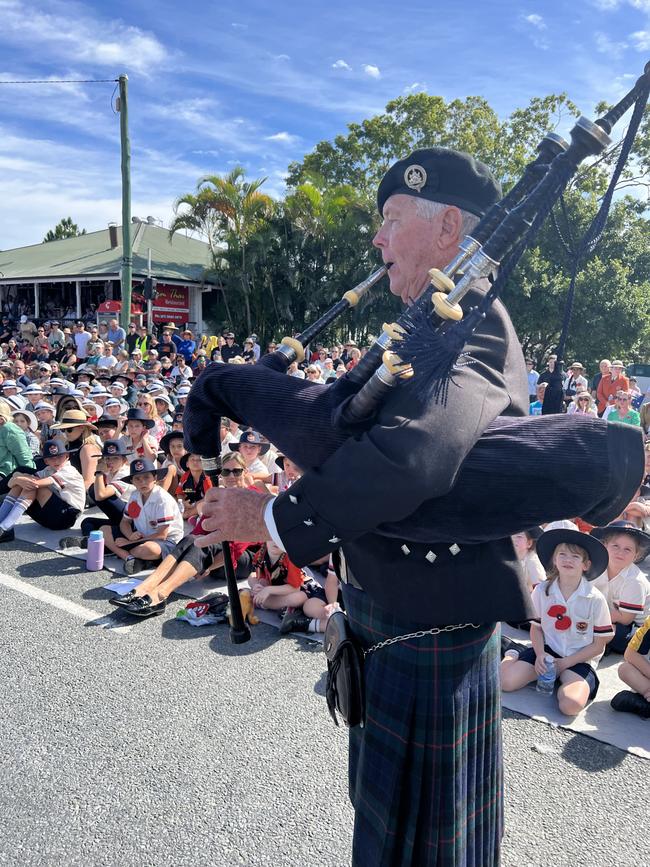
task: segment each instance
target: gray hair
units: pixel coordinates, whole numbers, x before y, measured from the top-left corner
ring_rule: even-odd
[[[425,219],[431,220],[438,216],[441,212],[449,206],[432,200],[417,198],[415,201],[415,210],[417,215]],[[480,221],[479,217],[462,209],[459,209],[462,217],[461,232],[461,238],[470,234]]]

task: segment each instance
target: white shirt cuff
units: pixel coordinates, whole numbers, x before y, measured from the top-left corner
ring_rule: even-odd
[[[265,508],[264,515],[264,520],[268,531],[272,540],[282,551],[286,550],[278,533],[276,523],[273,514],[273,507],[275,500],[275,498],[269,500]]]

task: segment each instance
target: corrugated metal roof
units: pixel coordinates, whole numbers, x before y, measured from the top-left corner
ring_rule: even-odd
[[[122,260],[122,234],[121,226],[117,228],[118,246],[111,249],[108,229],[60,240],[7,250],[0,251],[0,281],[27,282],[62,278],[79,279],[119,274]],[[149,247],[151,249],[152,275],[156,278],[194,283],[213,282],[204,280],[204,271],[211,265],[208,243],[177,233],[170,240],[168,230],[152,224],[142,222],[132,224],[133,275],[139,277],[147,275]]]

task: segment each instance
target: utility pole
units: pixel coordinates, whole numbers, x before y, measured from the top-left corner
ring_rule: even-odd
[[[130,142],[128,132],[128,77],[125,73],[119,76],[119,102],[121,153],[122,201],[122,234],[123,254],[121,272],[121,326],[127,331],[131,313],[132,279],[131,217]]]

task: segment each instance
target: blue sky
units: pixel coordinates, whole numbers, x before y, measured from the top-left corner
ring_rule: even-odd
[[[389,99],[420,89],[451,99],[480,94],[503,116],[535,96],[564,90],[589,117],[597,100],[613,101],[630,87],[650,56],[650,0],[539,0],[418,2],[277,0],[273,3],[245,0],[77,2],[66,0],[0,0],[0,79],[116,78],[123,71],[129,75],[129,106],[132,147],[133,215],[170,221],[174,197],[192,190],[201,175],[226,172],[239,162],[251,177],[267,176],[266,191],[281,196],[287,164],[309,152],[319,140],[346,133],[346,125],[381,111]],[[0,83],[0,250],[37,242],[63,216],[69,215],[88,231],[104,228],[109,220],[120,220],[119,120],[111,108],[112,84],[25,86]]]

